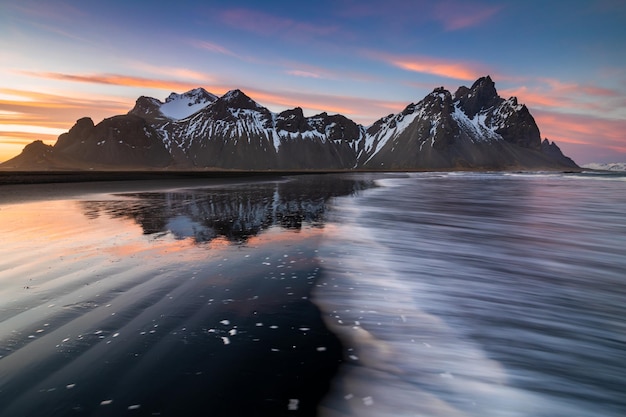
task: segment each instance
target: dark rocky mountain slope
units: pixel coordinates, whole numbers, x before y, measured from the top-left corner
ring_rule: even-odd
[[[402,112],[384,117],[366,128],[343,116],[324,113],[305,118],[301,107],[274,113],[257,103],[240,90],[231,90],[220,98],[199,87],[183,94],[172,93],[164,102],[148,97],[140,97],[129,114],[110,117],[95,125],[90,118],[82,118],[51,147],[39,142],[28,145],[20,155],[0,165],[4,169],[40,170],[53,169],[160,169],[192,170],[203,169],[276,170],[340,170],[347,169],[390,170],[503,169],[568,169],[577,167],[555,144],[541,138],[538,126],[526,106],[518,103],[516,98],[503,99],[497,93],[494,83],[489,76],[478,79],[470,88],[462,86],[453,94],[439,87],[417,103],[408,105]]]

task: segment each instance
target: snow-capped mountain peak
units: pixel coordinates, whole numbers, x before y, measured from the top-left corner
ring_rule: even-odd
[[[172,92],[166,99],[165,103],[161,105],[159,109],[162,114],[168,118],[178,120],[188,117],[204,108],[217,100],[217,96],[208,92],[202,88],[196,88],[181,94]]]
[[[255,109],[261,109],[262,107],[252,99],[239,89],[235,89],[229,91],[220,98],[219,101],[226,103],[229,108],[246,109],[254,110]]]
[[[528,167],[578,167],[553,143],[541,140],[539,130],[529,110],[514,98],[505,100],[499,96],[490,77],[479,78],[470,88],[462,86],[453,95],[443,87],[437,88],[417,103],[408,105],[403,111],[382,118],[366,128],[341,115],[320,114],[307,118],[300,107],[275,113],[257,103],[240,90],[234,89],[219,98],[200,87],[181,94],[171,93],[164,102],[153,98],[141,96],[128,114],[109,118],[96,125],[89,119],[82,119],[68,132],[60,136],[52,152],[39,147],[32,148],[49,159],[54,156],[57,166],[70,165],[74,160],[83,166],[102,166],[199,168],[248,169],[399,169],[446,169]],[[30,150],[23,158],[11,163],[15,166],[38,165]]]

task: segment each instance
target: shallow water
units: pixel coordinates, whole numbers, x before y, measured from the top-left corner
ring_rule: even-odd
[[[623,416],[626,411],[626,183],[620,174],[453,174],[306,176],[284,180],[223,184],[194,181],[70,184],[6,187],[12,191],[0,200],[0,416],[137,415],[294,416]]]
[[[382,187],[356,198],[339,200],[320,252],[326,261],[324,277],[315,299],[326,313],[330,328],[341,337],[349,351],[348,362],[331,395],[325,399],[322,416],[621,416],[626,414],[626,184],[624,176],[541,174],[412,174],[406,178],[381,181]]]
[[[338,339],[325,326],[317,306],[310,301],[310,293],[321,272],[317,254],[328,203],[334,196],[351,194],[370,184],[341,178],[306,177],[296,181],[281,181],[204,187],[181,182],[161,191],[153,184],[135,185],[131,192],[127,184],[107,185],[108,193],[84,194],[86,185],[63,184],[61,194],[48,189],[44,202],[37,198],[42,188],[24,186],[0,208],[0,416],[149,415],[192,416],[271,416],[291,415],[312,416],[343,356]]]

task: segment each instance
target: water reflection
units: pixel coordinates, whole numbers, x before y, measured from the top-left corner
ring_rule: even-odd
[[[136,415],[211,416],[313,416],[342,360],[341,342],[326,328],[319,310],[309,297],[322,272],[318,249],[332,197],[353,194],[372,185],[371,181],[343,176],[324,175],[299,177],[284,181],[198,188],[197,182],[176,183],[177,190],[164,192],[149,188],[82,200],[58,200],[3,207],[0,213],[0,297],[0,415],[29,417],[90,415],[107,416]],[[120,184],[118,189],[129,190],[129,184]]]
[[[119,200],[87,201],[81,202],[82,210],[87,217],[93,219],[103,215],[113,218],[132,219],[142,227],[144,234],[170,234],[179,239],[193,238],[197,243],[208,242],[221,237],[232,243],[244,243],[250,238],[273,226],[291,230],[299,230],[305,225],[312,227],[321,227],[324,223],[329,200],[334,197],[352,195],[359,191],[373,186],[373,181],[365,179],[352,179],[346,176],[323,175],[312,175],[282,182],[266,183],[254,183],[235,186],[176,190],[164,192],[145,192],[118,194]]]

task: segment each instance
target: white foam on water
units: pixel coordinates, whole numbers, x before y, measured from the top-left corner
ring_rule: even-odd
[[[507,385],[507,374],[501,364],[489,358],[479,345],[465,337],[441,319],[424,311],[419,295],[424,285],[418,277],[398,271],[402,266],[399,259],[377,238],[375,232],[360,225],[361,216],[371,216],[376,208],[366,206],[358,199],[337,199],[336,221],[326,226],[325,237],[319,249],[319,255],[324,261],[324,274],[314,293],[314,300],[323,312],[327,325],[342,341],[348,359],[320,408],[320,415],[324,417],[348,416],[371,417],[392,416],[529,416],[542,409],[543,398]],[[384,180],[384,187],[367,193],[388,192],[387,184],[395,180]]]

